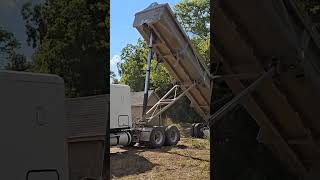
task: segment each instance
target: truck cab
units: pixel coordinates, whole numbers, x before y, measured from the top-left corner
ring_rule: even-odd
[[[130,129],[132,126],[131,104],[130,92],[130,88],[128,85],[116,84],[111,84],[110,89],[110,103],[111,101],[110,105],[110,130],[116,132],[116,131],[120,131],[126,129]]]

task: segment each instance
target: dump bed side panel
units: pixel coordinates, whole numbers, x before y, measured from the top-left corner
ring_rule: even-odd
[[[136,13],[133,26],[136,28],[148,43],[149,39],[150,29],[156,37],[154,47],[154,49],[159,55],[170,75],[180,84],[186,85],[183,87],[184,91],[187,87],[196,82],[197,86],[188,92],[187,96],[201,116],[205,118],[209,115],[209,91],[210,87],[209,72],[207,68],[194,49],[188,37],[174,16],[168,4],[162,4],[158,5],[152,6],[140,12]]]
[[[298,20],[292,9],[287,1],[258,1],[249,0],[238,2],[230,0],[226,0],[217,2],[215,9],[215,18],[213,27],[218,27],[214,29],[215,35],[213,43],[213,50],[211,53],[220,55],[220,57],[216,56],[215,60],[223,62],[223,74],[244,73],[263,73],[267,67],[271,64],[271,58],[275,58],[279,60],[281,65],[281,73],[275,78],[266,80],[258,89],[249,96],[249,100],[244,105],[248,111],[255,119],[260,126],[266,130],[265,136],[272,139],[270,146],[278,157],[283,160],[284,154],[292,154],[286,158],[287,164],[294,173],[302,173],[319,160],[319,148],[316,138],[320,128],[318,120],[320,112],[315,109],[316,105],[320,100],[317,92],[319,85],[319,73],[316,61],[320,59],[319,53],[319,47],[315,47],[317,43],[312,38],[304,47],[302,38],[306,32],[308,37],[312,37],[310,35]],[[234,93],[239,93],[239,89],[246,87],[246,84],[254,81],[249,80],[245,83],[239,80],[227,80],[227,83]],[[303,52],[305,56],[304,60],[302,57]],[[257,108],[261,113],[256,113]],[[256,107],[252,106],[254,103]]]

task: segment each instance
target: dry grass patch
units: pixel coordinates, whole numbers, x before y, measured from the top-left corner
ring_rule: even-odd
[[[182,138],[176,147],[163,147],[160,149],[150,149],[143,147],[119,148],[118,149],[112,148],[111,152],[111,174],[114,179],[128,180],[139,179],[186,179],[209,179],[209,164],[210,156],[209,143],[207,139],[202,139]]]

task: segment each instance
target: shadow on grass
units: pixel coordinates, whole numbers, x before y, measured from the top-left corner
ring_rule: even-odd
[[[139,155],[137,150],[131,148],[124,152],[118,153],[114,153],[110,155],[110,163],[111,177],[120,177],[138,174],[146,172],[151,170],[157,165],[153,163],[152,163],[147,159],[142,156]]]

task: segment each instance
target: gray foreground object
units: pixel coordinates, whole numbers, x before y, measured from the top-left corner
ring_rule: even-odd
[[[65,140],[66,136],[64,122],[65,117],[64,110],[64,82],[60,77],[53,75],[6,71],[0,71],[0,104],[1,124],[0,129],[1,134],[0,139],[1,144],[0,163],[0,169],[1,179],[26,179],[26,177],[33,180],[41,180],[46,179],[51,180],[55,180],[59,177],[60,180],[64,180],[68,179],[67,162],[67,148]]]

